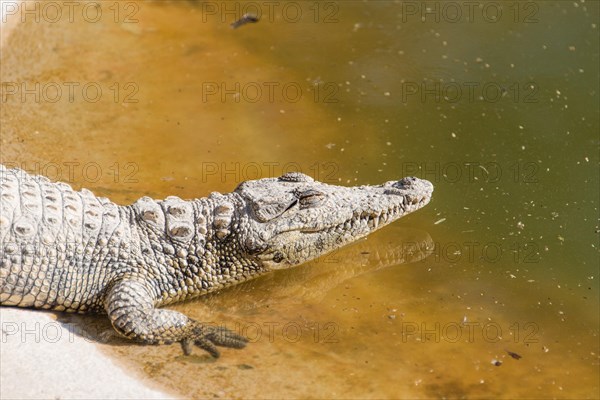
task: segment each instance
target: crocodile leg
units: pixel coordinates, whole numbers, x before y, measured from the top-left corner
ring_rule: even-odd
[[[173,310],[154,308],[154,301],[150,291],[145,282],[134,279],[121,279],[114,283],[108,290],[105,297],[105,309],[115,330],[125,337],[149,344],[170,344],[174,342],[180,342],[186,355],[190,355],[194,344],[217,358],[220,354],[216,346],[236,348],[243,348],[247,344],[247,339],[223,327],[217,327],[203,324]]]

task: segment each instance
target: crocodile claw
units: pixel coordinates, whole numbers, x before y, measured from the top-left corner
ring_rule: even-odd
[[[246,346],[248,339],[224,327],[217,327],[195,323],[193,328],[188,336],[181,341],[182,348],[185,355],[191,355],[194,344],[195,345],[208,352],[212,357],[217,358],[221,357],[217,346],[240,349]]]

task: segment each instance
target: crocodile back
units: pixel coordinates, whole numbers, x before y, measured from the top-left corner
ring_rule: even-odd
[[[43,308],[82,312],[93,309],[102,310],[101,296],[111,270],[105,266],[119,260],[124,247],[123,240],[129,229],[125,210],[107,199],[95,196],[88,190],[75,191],[66,183],[54,183],[41,176],[32,176],[19,169],[8,169],[0,164],[0,305]]]

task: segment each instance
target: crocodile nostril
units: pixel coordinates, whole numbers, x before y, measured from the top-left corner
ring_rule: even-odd
[[[417,178],[415,177],[406,177],[402,179],[401,178],[400,183],[404,186],[410,186],[417,181]]]

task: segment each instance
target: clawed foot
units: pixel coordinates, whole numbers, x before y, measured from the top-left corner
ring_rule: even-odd
[[[224,327],[216,327],[194,322],[190,332],[181,342],[182,347],[185,355],[191,355],[194,344],[209,353],[213,358],[219,358],[220,354],[216,346],[219,346],[240,349],[246,347],[247,339]]]

